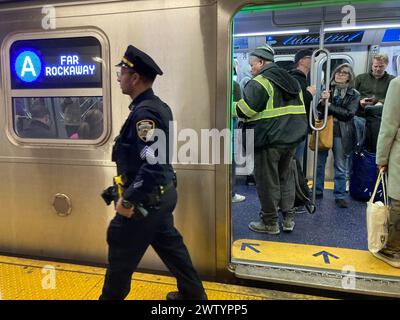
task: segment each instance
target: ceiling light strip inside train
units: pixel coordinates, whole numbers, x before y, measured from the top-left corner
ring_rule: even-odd
[[[309,31],[309,29],[298,29],[294,30],[290,30],[274,31],[269,31],[253,33],[247,33],[235,34],[234,37],[243,37],[258,36],[275,35],[279,35],[292,34],[297,33],[295,34],[308,33]]]
[[[347,31],[356,30],[373,29],[377,29],[396,28],[400,28],[400,24],[379,24],[375,25],[369,25],[359,26],[339,27],[332,27],[324,28],[324,31]]]

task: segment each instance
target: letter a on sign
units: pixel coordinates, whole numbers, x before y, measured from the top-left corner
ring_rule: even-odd
[[[26,56],[23,64],[21,73],[21,77],[24,77],[26,72],[28,72],[32,73],[32,76],[37,77],[36,72],[31,59],[30,56]]]
[[[15,62],[15,70],[16,74],[22,81],[27,82],[32,82],[36,80],[40,76],[41,72],[41,61],[39,57],[35,52],[31,51],[25,51],[20,53],[17,58]]]

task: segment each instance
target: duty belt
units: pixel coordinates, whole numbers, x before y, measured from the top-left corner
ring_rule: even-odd
[[[162,195],[169,191],[170,189],[175,188],[175,183],[172,181],[166,185],[157,187],[159,188],[160,195]]]
[[[142,205],[147,206],[151,208],[159,208],[159,206],[161,202],[161,198],[170,190],[176,187],[173,181],[172,181],[166,185],[161,185],[154,188],[152,192],[146,194],[146,199]]]

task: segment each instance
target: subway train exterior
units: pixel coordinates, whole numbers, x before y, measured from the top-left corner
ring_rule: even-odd
[[[218,279],[239,278],[384,296],[400,296],[400,271],[376,260],[365,248],[365,205],[358,206],[359,224],[354,224],[351,232],[358,235],[361,245],[346,244],[346,235],[332,242],[254,237],[247,228],[248,220],[241,222],[239,209],[231,201],[231,165],[224,160],[225,145],[207,137],[207,152],[219,157],[202,157],[200,146],[193,157],[180,157],[190,136],[179,133],[188,128],[200,137],[203,129],[230,129],[233,67],[237,65],[237,76],[242,77],[247,67],[249,52],[257,46],[268,42],[276,49],[276,61],[292,61],[296,51],[304,47],[318,49],[321,30],[325,27],[342,27],[342,20],[355,12],[356,29],[325,31],[325,46],[332,54],[331,63],[350,62],[357,74],[369,71],[372,55],[378,52],[388,53],[391,59],[388,72],[397,76],[400,52],[400,5],[395,1],[378,2],[348,1],[332,6],[331,1],[267,1],[253,0],[111,1],[0,1],[0,42],[1,46],[0,111],[2,134],[0,138],[0,253],[93,264],[105,264],[107,260],[106,228],[115,213],[112,206],[106,206],[99,194],[112,183],[117,170],[111,159],[113,141],[129,113],[130,98],[123,95],[117,81],[115,64],[119,62],[128,45],[132,44],[151,55],[165,73],[154,82],[154,91],[173,109],[175,124],[175,168],[178,179],[178,204],[174,214],[177,227],[182,233],[194,263],[200,274]],[[39,138],[26,137],[23,133],[32,116],[29,108],[36,101],[41,101],[49,111],[51,137]],[[98,134],[88,137],[72,135],[92,109],[101,111],[102,117]],[[166,268],[151,248],[141,262],[141,269],[160,271]],[[304,234],[317,233],[322,220],[309,225]],[[314,215],[305,215],[307,219],[324,219],[325,213],[321,206]],[[307,165],[309,178],[313,167],[312,154],[310,150]],[[258,216],[259,208],[247,213],[255,220]],[[323,74],[323,61],[315,67]],[[327,179],[332,179],[332,165],[328,170]],[[269,29],[272,34],[261,34]],[[344,5],[352,7],[342,11]],[[237,231],[240,223],[243,230]]]

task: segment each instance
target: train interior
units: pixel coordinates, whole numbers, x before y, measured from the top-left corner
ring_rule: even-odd
[[[368,252],[366,218],[366,202],[358,201],[348,194],[349,208],[338,208],[335,204],[333,192],[333,158],[330,150],[326,168],[324,198],[315,200],[316,210],[313,215],[302,209],[295,215],[295,226],[293,232],[281,232],[277,235],[255,232],[249,229],[248,224],[259,219],[260,206],[254,180],[249,175],[248,165],[253,163],[251,157],[242,156],[247,160],[236,166],[235,176],[232,180],[232,195],[237,194],[240,198],[231,205],[232,233],[232,263],[237,264],[236,273],[238,277],[273,280],[279,273],[281,278],[296,279],[300,274],[315,273],[317,278],[334,277],[338,274],[353,272],[360,281],[358,287],[365,280],[376,280],[382,284],[386,281],[398,287],[400,279],[400,271],[376,259]],[[245,7],[234,16],[233,23],[232,63],[233,69],[232,78],[240,84],[241,89],[250,78],[249,53],[257,47],[267,43],[275,49],[275,63],[288,70],[294,68],[294,54],[299,50],[307,48],[314,50],[323,48],[329,50],[331,57],[330,70],[343,63],[348,63],[353,67],[355,75],[370,71],[371,57],[377,53],[386,53],[389,57],[389,62],[386,72],[399,77],[398,63],[400,59],[400,25],[397,18],[400,13],[399,2],[388,1],[375,3],[353,3],[346,7],[339,4],[324,6],[319,5],[303,6],[299,5],[261,6]],[[303,160],[304,172],[311,188],[313,181],[314,155],[307,147]],[[314,69],[321,76],[317,80],[317,90],[321,88],[326,78],[326,55],[313,61]],[[325,40],[323,45],[319,44],[322,33]],[[354,24],[349,17],[353,13],[355,18]],[[365,190],[370,196],[373,190]],[[314,280],[310,277],[310,285]]]
[[[79,131],[80,124],[86,120],[87,116],[94,112],[99,112],[100,116],[103,114],[103,106],[102,97],[45,97],[47,98],[36,97],[32,98],[18,97],[13,99],[13,121],[15,133],[20,137],[25,137],[24,133],[32,121],[32,113],[30,107],[36,103],[40,103],[46,106],[50,116],[49,129],[51,135],[51,139],[67,139],[71,138],[83,139],[84,137],[75,134]],[[87,139],[95,139],[99,137],[103,131],[103,117],[101,116],[98,125],[100,129],[97,136],[90,137]]]

